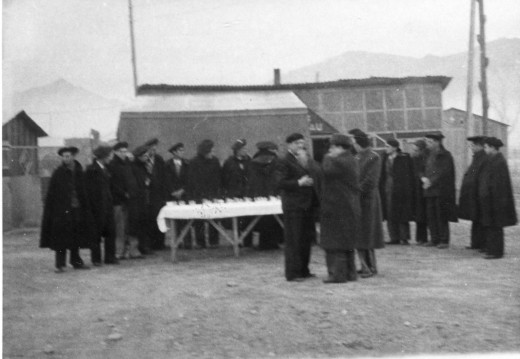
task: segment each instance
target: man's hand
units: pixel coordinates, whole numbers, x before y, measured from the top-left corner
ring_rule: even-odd
[[[298,180],[298,184],[300,187],[305,186],[313,186],[314,182],[312,178],[310,176],[306,175],[304,176],[303,176]]]
[[[185,189],[180,189],[171,193],[172,196],[177,199],[181,199],[181,198],[185,191],[183,190]]]
[[[431,181],[427,178],[426,177],[422,177],[421,180],[423,184],[423,186],[422,184],[423,189],[429,189],[427,188],[431,187]]]

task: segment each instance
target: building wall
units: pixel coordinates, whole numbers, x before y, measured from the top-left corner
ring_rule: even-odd
[[[4,197],[3,204],[3,215],[4,231],[10,228],[27,227],[31,227],[40,225],[43,209],[43,205],[41,199],[41,192],[40,179],[35,176],[22,176],[18,177],[3,177],[3,193]],[[6,229],[5,224],[9,224]]]

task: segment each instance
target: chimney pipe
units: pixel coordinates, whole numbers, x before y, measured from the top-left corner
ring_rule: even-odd
[[[281,85],[281,80],[280,69],[274,69],[274,85],[276,86]]]

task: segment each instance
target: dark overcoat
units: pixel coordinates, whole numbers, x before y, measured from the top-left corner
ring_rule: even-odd
[[[356,249],[359,241],[360,231],[361,209],[360,202],[359,169],[357,161],[349,151],[336,157],[325,156],[322,163],[321,202],[321,217],[320,221],[321,225],[320,244],[323,249],[328,250],[351,250]]]
[[[456,209],[455,170],[453,158],[450,152],[449,152],[442,145],[439,150],[430,152],[430,153],[426,161],[425,171],[424,176],[430,180],[431,186],[423,191],[426,198],[431,197],[439,197],[441,210],[441,215],[443,219],[452,222],[457,222],[458,220]]]
[[[248,192],[248,196],[253,197],[266,197],[280,194],[277,188],[275,178],[275,171],[279,161],[277,155],[267,150],[261,150],[255,154],[249,164],[249,172],[248,177],[249,181]]]
[[[149,174],[144,163],[137,159],[130,164],[132,176],[129,179],[128,184],[129,198],[127,204],[128,215],[127,234],[133,236],[143,236],[147,231],[147,222],[149,206],[149,192],[148,188],[151,181],[151,174]]]
[[[480,179],[478,185],[478,197],[480,205],[480,221],[481,225],[487,227],[503,227],[512,226],[517,224],[517,217],[509,170],[505,158],[500,152],[494,155],[487,155],[482,170]]]
[[[191,160],[188,169],[186,192],[187,192],[187,198],[191,200],[200,201],[204,199],[211,199],[220,198],[222,190],[221,181],[221,165],[216,157],[208,158],[198,155]]]
[[[108,169],[110,173],[110,181],[112,197],[114,206],[118,206],[122,205],[126,203],[129,197],[128,183],[132,174],[130,163],[128,160],[124,160],[120,158],[116,155],[114,155],[113,159],[108,166]]]
[[[56,169],[51,177],[49,186],[45,201],[42,221],[40,243],[40,248],[49,248],[53,250],[58,250],[79,248],[88,248],[95,235],[93,229],[94,225],[85,188],[84,174],[80,163],[75,161],[74,169],[73,171],[63,164]],[[72,205],[73,189],[74,185],[79,205],[79,223],[76,222],[72,216]]]
[[[478,184],[482,169],[486,156],[485,150],[481,150],[474,153],[472,161],[466,172],[465,172],[460,190],[458,209],[458,216],[459,218],[478,222],[479,215],[478,210],[479,206],[478,201]]]
[[[85,186],[89,203],[96,226],[97,237],[97,241],[101,241],[101,237],[111,237],[115,236],[115,227],[113,201],[110,186],[110,175],[107,168],[102,168],[98,162],[94,161],[91,165],[87,166],[85,174]]]
[[[151,180],[149,188],[150,192],[150,205],[152,212],[153,217],[156,217],[161,209],[166,203],[169,197],[168,186],[168,181],[166,173],[165,162],[163,158],[159,155],[155,154],[154,157],[154,163],[151,176]]]
[[[167,161],[165,166],[166,172],[168,191],[168,200],[178,200],[174,197],[170,193],[186,188],[188,169],[189,164],[187,160],[181,158],[181,164],[180,169],[178,174],[173,157]]]
[[[380,180],[380,195],[382,206],[383,219],[395,222],[403,223],[413,220],[414,204],[414,180],[413,163],[409,154],[399,151],[391,164],[389,162],[389,156],[386,152],[382,158],[382,166]]]
[[[424,175],[427,153],[421,153],[412,157],[413,166],[414,172],[414,182],[413,186],[414,202],[414,209],[413,218],[416,223],[427,223],[426,210],[426,201],[424,195],[423,185],[421,179]]]
[[[248,187],[248,176],[250,160],[251,160],[249,156],[244,157],[243,159],[239,159],[235,156],[230,156],[224,163],[222,169],[222,183],[224,194],[227,198],[243,197],[247,195]]]
[[[361,209],[361,227],[360,232],[361,234],[357,249],[378,249],[384,247],[384,237],[382,225],[382,213],[380,196],[379,191],[379,183],[381,167],[381,160],[378,154],[371,149],[367,148],[358,152],[357,157],[359,162],[360,174],[360,187],[361,193],[360,197]]]

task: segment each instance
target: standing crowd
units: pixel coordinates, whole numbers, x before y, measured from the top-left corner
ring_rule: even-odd
[[[387,222],[388,244],[408,245],[411,238],[410,222],[416,222],[415,239],[419,245],[444,249],[449,247],[450,239],[449,223],[461,218],[472,221],[470,248],[484,252],[487,259],[500,258],[504,255],[504,239],[503,228],[517,223],[510,177],[506,161],[498,149],[504,144],[498,139],[478,136],[468,138],[474,153],[473,160],[463,179],[458,208],[456,204],[455,169],[452,155],[442,144],[443,136],[439,133],[426,135],[425,139],[414,142],[412,155],[402,152],[398,140],[388,139],[386,152],[381,156],[371,149],[369,135],[358,129],[352,129],[348,135],[336,134],[331,137],[329,150],[320,165],[313,160],[306,149],[306,139],[299,132],[286,137],[287,152],[279,158],[276,143],[265,141],[256,144],[257,151],[252,158],[246,153],[246,139],[236,140],[231,147],[232,154],[221,164],[214,154],[214,142],[208,139],[201,142],[193,159],[187,160],[184,155],[184,146],[181,142],[170,147],[171,158],[166,161],[157,153],[158,139],[152,139],[130,152],[127,142],[119,142],[113,146],[102,145],[93,150],[94,160],[84,171],[75,157],[79,150],[74,147],[62,147],[58,152],[63,162],[52,175],[45,201],[40,246],[55,250],[56,272],[64,272],[66,267],[66,251],[70,252],[69,263],[76,269],[89,269],[80,256],[80,248],[90,248],[92,266],[119,264],[120,260],[142,258],[166,247],[164,235],[158,229],[156,219],[161,208],[169,201],[197,201],[230,198],[281,196],[284,228],[280,227],[274,216],[263,216],[253,229],[259,233],[258,249],[277,249],[284,242],[285,276],[288,281],[298,282],[315,276],[309,269],[312,244],[318,242],[324,250],[328,275],[323,281],[327,283],[342,283],[376,275],[378,271],[375,250],[384,247],[383,220]],[[191,232],[180,245],[184,249],[216,248],[219,244],[218,231],[197,219]],[[239,230],[244,230],[251,221],[249,217],[239,217]],[[250,234],[243,240],[243,246],[252,247],[252,238]],[[178,220],[177,230],[181,232],[188,222]],[[320,222],[318,241],[316,222]]]

